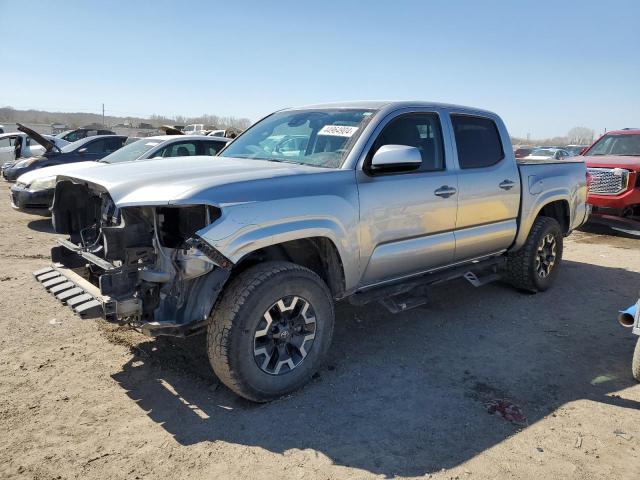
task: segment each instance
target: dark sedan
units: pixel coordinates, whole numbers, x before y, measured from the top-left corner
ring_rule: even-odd
[[[45,153],[41,156],[28,158],[20,161],[16,163],[2,172],[5,179],[9,181],[14,181],[21,175],[30,171],[49,166],[65,164],[93,160],[98,160],[115,151],[122,147],[127,138],[126,136],[114,135],[104,135],[87,137],[67,145],[59,149],[56,147],[47,148]]]

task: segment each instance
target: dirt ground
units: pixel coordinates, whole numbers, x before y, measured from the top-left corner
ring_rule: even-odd
[[[52,238],[49,221],[12,211],[7,201],[8,185],[2,182],[0,198],[0,478],[77,479],[135,478],[352,479],[404,477],[453,478],[515,478],[640,479],[640,386],[631,378],[630,367],[635,338],[615,321],[617,310],[634,302],[640,288],[640,240],[577,231],[565,242],[565,261],[554,289],[543,294],[525,295],[499,283],[478,289],[458,281],[435,289],[428,306],[393,316],[377,306],[362,308],[339,305],[334,340],[327,364],[307,387],[291,396],[263,405],[252,404],[233,395],[212,375],[201,339],[151,341],[138,333],[75,317],[32,279],[31,272],[47,265]],[[503,398],[516,404],[527,419],[523,426],[487,412],[489,403]]]

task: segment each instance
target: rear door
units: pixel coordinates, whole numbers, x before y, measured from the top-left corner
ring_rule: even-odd
[[[419,273],[452,263],[455,246],[454,231],[457,207],[457,176],[452,159],[449,135],[444,135],[439,111],[412,111],[390,115],[377,128],[367,146],[365,157],[356,173],[360,202],[360,235],[361,257],[365,263],[360,286],[366,286]],[[373,154],[382,146],[391,144],[417,147],[421,151],[422,163],[418,170],[390,173],[373,173],[369,168]]]
[[[463,261],[495,253],[508,248],[514,240],[517,230],[517,222],[520,198],[520,181],[518,169],[504,125],[498,119],[487,116],[454,112],[449,116],[455,141],[458,168],[458,183],[459,189],[457,218],[455,228],[456,249],[455,262]]]

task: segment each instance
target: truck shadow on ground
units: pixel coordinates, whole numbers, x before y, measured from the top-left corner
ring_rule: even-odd
[[[476,289],[461,280],[434,289],[430,306],[393,316],[375,304],[362,309],[343,304],[338,307],[334,340],[327,364],[309,385],[292,396],[259,406],[238,398],[220,384],[209,368],[203,338],[149,341],[139,345],[134,356],[114,378],[145,413],[185,446],[206,441],[222,441],[263,448],[276,453],[309,449],[337,464],[361,469],[374,474],[416,476],[456,466],[513,435],[521,428],[487,412],[487,401],[507,398],[522,408],[529,426],[568,402],[583,399],[612,404],[620,408],[640,409],[640,404],[611,394],[635,384],[630,374],[633,336],[615,322],[616,311],[637,299],[640,274],[624,270],[566,261],[554,288],[544,294],[526,295],[499,283]]]

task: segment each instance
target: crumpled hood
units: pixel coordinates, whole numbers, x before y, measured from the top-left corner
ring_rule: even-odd
[[[628,156],[606,155],[601,156],[586,156],[582,157],[586,163],[588,167],[613,168],[621,168],[640,171],[640,156]]]
[[[75,163],[58,165],[46,167],[28,172],[20,176],[16,181],[29,185],[35,180],[58,175],[70,175],[77,171],[98,166],[103,166],[107,164],[93,161],[87,161],[83,162],[79,162]]]
[[[66,177],[99,185],[108,191],[115,204],[119,207],[139,205],[157,205],[195,203],[211,203],[212,199],[207,196],[199,197],[200,193],[213,188],[269,178],[317,173],[331,169],[262,160],[204,156],[192,156],[145,160],[108,165],[101,168],[91,168],[79,170],[69,175],[60,175],[59,179]]]

